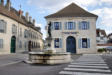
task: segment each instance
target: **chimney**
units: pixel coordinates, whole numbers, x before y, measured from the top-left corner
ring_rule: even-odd
[[[20,19],[22,17],[23,13],[23,11],[21,10],[19,10]]]
[[[33,25],[35,25],[35,19],[33,19]]]
[[[11,4],[10,0],[7,0],[6,7],[10,12]]]
[[[29,20],[29,13],[27,11],[25,17],[28,22]]]
[[[32,17],[30,15],[29,20],[29,22],[33,23],[32,22]]]
[[[4,6],[4,0],[1,0],[1,5]]]

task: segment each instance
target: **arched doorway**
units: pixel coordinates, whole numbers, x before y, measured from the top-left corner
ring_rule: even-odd
[[[17,37],[13,36],[11,38],[11,53],[15,53],[16,51],[16,38]]]
[[[66,39],[66,48],[67,52],[74,53],[76,53],[76,39],[74,37],[70,36]]]

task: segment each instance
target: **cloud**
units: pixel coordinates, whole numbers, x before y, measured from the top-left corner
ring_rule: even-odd
[[[41,10],[43,10],[38,12],[46,13],[46,12],[50,14],[55,12],[63,8],[73,2],[80,6],[86,10],[91,11],[93,13],[97,14],[99,17],[98,22],[100,23],[97,23],[98,27],[100,27],[106,30],[108,33],[112,31],[111,29],[108,29],[112,27],[111,25],[112,23],[111,19],[112,21],[112,0],[28,0],[28,4],[31,5],[37,6],[36,7]],[[41,24],[37,25],[40,26],[40,25]],[[44,29],[43,31],[45,32]]]
[[[92,13],[97,14],[99,17],[100,22],[96,25],[98,25],[100,26],[99,27],[105,30],[106,30],[107,34],[112,33],[112,15],[111,11],[112,13],[112,8],[111,8],[103,7],[105,8],[97,9],[93,10]],[[97,26],[97,27],[98,27],[98,26]]]
[[[98,15],[99,15],[99,17],[101,20],[101,24],[104,25],[108,26],[112,26],[112,20],[111,22],[112,18],[112,14],[111,11],[112,13],[112,8],[102,8],[100,9],[96,9],[92,11],[94,13]]]
[[[106,4],[107,5],[112,5],[112,0],[101,0],[101,2]]]
[[[37,27],[41,27],[43,25],[41,24],[36,23],[35,26]]]
[[[37,7],[37,8],[44,9],[44,10],[49,12],[52,13],[57,11],[68,5],[73,2],[82,7],[85,9],[88,9],[86,8],[90,5],[94,5],[93,6],[99,3],[97,0],[38,0],[40,1],[36,0],[28,0],[28,4],[31,5],[33,5]]]

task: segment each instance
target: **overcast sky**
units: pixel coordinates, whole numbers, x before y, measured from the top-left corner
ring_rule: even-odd
[[[41,27],[42,28],[42,32],[44,36],[44,39],[46,34],[44,28],[45,30],[46,21],[44,17],[57,11],[72,3],[73,2],[75,3],[86,10],[95,14],[99,16],[97,23],[97,28],[105,29],[107,34],[111,33],[112,31],[112,0],[11,0],[12,4],[13,7],[17,9],[21,8],[19,7],[21,4],[22,8],[23,12],[24,10],[24,14],[27,10],[33,18],[36,19],[36,23],[37,23],[36,25]]]

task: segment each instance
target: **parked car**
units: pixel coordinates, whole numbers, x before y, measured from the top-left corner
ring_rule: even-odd
[[[107,48],[106,46],[106,50],[110,52],[112,51],[112,46],[108,46]]]

